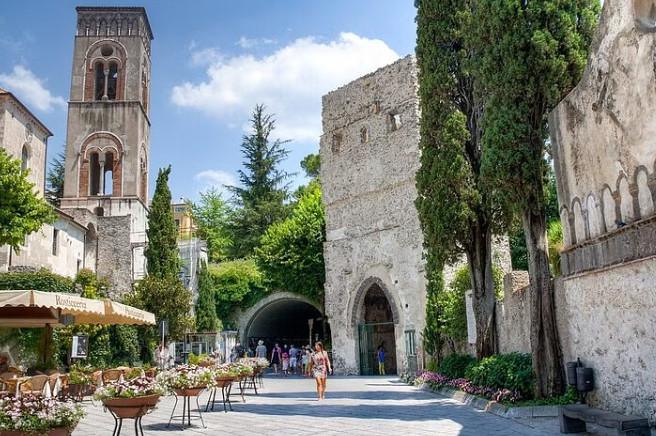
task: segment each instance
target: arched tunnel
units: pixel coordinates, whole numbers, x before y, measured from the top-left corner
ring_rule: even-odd
[[[258,340],[264,340],[268,350],[277,342],[281,347],[285,344],[289,345],[304,346],[315,340],[320,340],[324,338],[324,325],[321,312],[313,305],[307,302],[295,299],[280,299],[271,302],[255,313],[249,322],[244,336],[247,340],[247,346],[254,350]]]

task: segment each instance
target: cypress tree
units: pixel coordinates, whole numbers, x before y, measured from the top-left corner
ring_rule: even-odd
[[[197,331],[202,332],[216,332],[219,326],[219,321],[217,316],[213,284],[206,263],[202,262],[198,275],[198,297],[195,308],[196,324]]]
[[[180,270],[180,262],[177,241],[177,230],[173,216],[171,205],[171,195],[168,185],[168,181],[172,166],[159,170],[156,185],[155,191],[148,215],[148,228],[147,232],[148,243],[144,253],[147,260],[147,269],[149,276],[157,278],[178,277]]]
[[[481,54],[474,73],[482,85],[486,103],[483,141],[487,156],[484,161],[483,176],[488,184],[494,187],[498,200],[509,213],[521,217],[528,254],[528,267],[530,279],[531,335],[532,358],[536,381],[536,397],[558,395],[564,388],[562,357],[556,321],[555,304],[549,266],[547,235],[547,196],[544,191],[547,172],[547,115],[563,97],[567,95],[579,81],[585,68],[589,48],[599,15],[599,0],[478,0],[470,36]]]

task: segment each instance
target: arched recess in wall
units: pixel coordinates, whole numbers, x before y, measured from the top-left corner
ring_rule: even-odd
[[[373,286],[377,286],[383,293],[389,302],[392,314],[393,323],[397,325],[400,321],[400,316],[398,306],[396,299],[381,279],[377,277],[370,277],[362,282],[355,294],[353,300],[350,310],[350,323],[352,327],[355,327],[359,321],[361,311],[363,307],[366,294]]]
[[[640,217],[643,219],[648,217],[654,214],[654,204],[652,194],[649,185],[649,179],[646,167],[639,167],[636,171],[635,180],[638,190],[638,198],[640,213]]]
[[[597,200],[593,194],[589,194],[586,201],[586,207],[588,220],[588,224],[589,234],[591,238],[598,236],[602,233],[602,229],[601,216],[599,205]]]
[[[86,69],[84,89],[84,100],[89,101],[96,100],[101,101],[124,100],[125,80],[125,71],[127,63],[127,52],[124,46],[118,41],[111,39],[104,39],[95,42],[89,48],[86,53]]]
[[[604,220],[606,227],[606,231],[611,231],[617,228],[616,219],[617,221],[616,210],[616,204],[611,191],[610,187],[606,185],[602,191],[602,207]]]
[[[79,197],[105,195],[122,196],[122,167],[123,147],[119,137],[109,132],[97,132],[88,136],[83,142],[81,149],[81,163],[79,171]],[[105,176],[111,172],[111,179]]]
[[[573,244],[571,232],[570,227],[569,216],[569,212],[567,208],[563,207],[560,212],[560,217],[562,226],[563,236],[563,242],[565,247],[571,246]]]
[[[574,198],[572,208],[574,216],[574,227],[576,242],[579,243],[587,239],[585,229],[585,223],[583,215],[583,211],[579,198]]]
[[[621,219],[623,223],[627,224],[633,221],[635,217],[634,210],[633,202],[633,198],[631,194],[628,180],[623,174],[619,179],[617,183],[618,190],[620,197],[620,205]]]

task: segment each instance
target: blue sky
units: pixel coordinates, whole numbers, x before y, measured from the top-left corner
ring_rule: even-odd
[[[250,111],[256,103],[264,103],[277,115],[280,138],[292,140],[285,170],[299,173],[293,184],[303,183],[299,162],[308,153],[317,152],[320,132],[320,96],[333,89],[415,50],[415,9],[411,0],[286,0],[197,0],[191,1],[145,0],[140,3],[113,0],[108,3],[92,0],[80,3],[66,0],[2,1],[0,12],[0,86],[15,93],[55,134],[48,144],[51,157],[64,146],[66,125],[66,103],[69,93],[76,6],[128,5],[145,6],[154,33],[151,108],[151,192],[158,167],[173,164],[171,187],[174,199],[181,197],[196,199],[199,192],[211,186],[234,183],[242,161],[239,148]]]

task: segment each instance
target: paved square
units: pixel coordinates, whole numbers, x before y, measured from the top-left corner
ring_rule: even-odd
[[[401,436],[478,435],[549,435],[558,434],[554,418],[534,428],[526,424],[498,417],[408,386],[391,377],[329,377],[327,399],[322,402],[315,401],[314,380],[297,378],[265,377],[264,386],[259,395],[249,394],[243,404],[238,396],[232,395],[234,411],[225,413],[221,407],[203,415],[207,428],[202,428],[199,421],[192,420],[193,426],[183,431],[189,435],[283,435],[288,436],[313,434],[320,435],[397,435]],[[163,399],[153,413],[143,418],[143,427],[145,435],[166,435],[182,433],[179,421],[166,428],[174,401],[171,396]],[[114,423],[113,419],[102,407],[87,404],[88,415],[75,431],[73,436],[111,435]],[[134,435],[133,420],[126,420],[121,435]],[[206,401],[208,393],[204,393],[200,398],[201,406]]]

